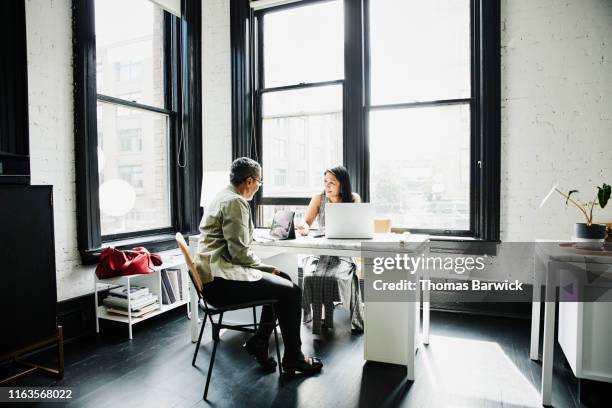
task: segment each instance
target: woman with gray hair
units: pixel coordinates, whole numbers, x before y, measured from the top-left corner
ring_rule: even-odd
[[[221,306],[270,299],[279,301],[275,309],[285,346],[282,364],[283,370],[288,373],[300,372],[304,374],[313,374],[319,372],[323,364],[319,358],[304,356],[301,350],[300,328],[301,320],[301,290],[287,275],[270,265],[263,264],[250,248],[254,229],[249,202],[257,192],[262,184],[261,167],[256,161],[242,156],[231,164],[230,184],[215,196],[200,224],[200,235],[196,266],[203,283],[203,294],[212,306]],[[265,369],[274,370],[277,362],[269,356],[269,339],[275,324],[273,318],[274,314],[270,307],[263,307],[257,333],[245,343],[244,347]],[[202,259],[209,256],[210,269],[204,270]]]

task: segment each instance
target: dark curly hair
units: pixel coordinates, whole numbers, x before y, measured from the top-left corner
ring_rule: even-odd
[[[250,177],[256,179],[260,178],[261,172],[261,167],[259,163],[254,160],[246,157],[240,157],[233,161],[230,172],[230,182],[236,187]]]

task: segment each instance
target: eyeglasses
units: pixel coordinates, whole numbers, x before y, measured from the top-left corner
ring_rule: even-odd
[[[258,182],[261,187],[263,184],[263,179],[259,179],[254,177],[252,177],[254,180]]]

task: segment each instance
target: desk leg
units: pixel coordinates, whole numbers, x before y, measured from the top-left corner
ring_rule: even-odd
[[[419,330],[420,312],[420,297],[418,287],[410,301],[370,301],[366,298],[364,321],[365,325],[364,340],[364,360],[380,362],[406,366],[406,378],[411,381],[415,381],[415,357],[417,342],[417,334]],[[366,288],[371,286],[372,274],[364,274]],[[418,277],[406,276],[412,281],[418,282]],[[364,262],[372,262],[369,258]]]
[[[199,316],[198,303],[198,296],[195,288],[192,282],[189,283],[190,291],[190,302],[191,306],[190,321],[191,339],[192,343],[196,343],[198,339],[199,330],[198,329]]]
[[[414,381],[415,379],[415,355],[418,350],[418,342],[420,331],[420,306],[421,302],[420,289],[417,285],[417,288],[415,292],[416,298],[414,302],[409,302],[409,317],[412,316],[413,321],[408,320],[408,326],[409,330],[408,335],[408,349],[407,376],[409,380]],[[422,276],[420,272],[415,275],[415,281],[418,286]]]
[[[531,314],[531,330],[530,353],[530,359],[536,362],[539,358],[539,345],[540,323],[540,315],[541,307],[540,294],[541,288],[540,284],[534,282],[533,287],[532,316]]]
[[[429,345],[430,317],[430,292],[428,288],[424,289],[422,294],[423,298],[423,322],[422,343],[425,345]],[[423,280],[428,281],[430,278],[428,272],[426,271],[423,277]]]
[[[552,402],[552,389],[553,367],[555,336],[554,330],[555,326],[556,287],[556,272],[549,261],[546,273],[546,284],[545,307],[544,323],[543,344],[542,371],[542,378],[541,397],[542,405],[550,406]]]
[[[418,330],[417,331],[418,319],[417,317],[420,311],[419,302],[409,302],[408,307],[408,325],[407,346],[408,350],[406,363],[407,369],[407,376],[408,380],[413,381],[415,380],[415,363],[416,341]]]

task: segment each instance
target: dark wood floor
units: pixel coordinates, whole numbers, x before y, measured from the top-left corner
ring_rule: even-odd
[[[416,359],[416,382],[406,381],[404,368],[394,365],[363,363],[363,336],[349,334],[347,313],[336,309],[336,329],[322,336],[313,337],[303,325],[304,351],[321,357],[325,364],[323,372],[315,377],[294,379],[281,386],[277,374],[263,374],[241,347],[246,335],[226,331],[219,346],[208,403],[201,400],[211,346],[210,333],[206,334],[200,351],[197,369],[190,365],[194,345],[190,342],[189,321],[183,311],[174,311],[134,326],[134,340],[128,341],[125,326],[109,322],[101,326],[101,335],[66,345],[66,373],[63,381],[55,381],[42,375],[29,376],[12,385],[73,387],[75,399],[68,405],[82,407],[275,407],[375,407],[379,406],[424,407],[539,407],[540,364],[529,360],[529,321],[525,320],[438,312],[432,312],[430,345],[419,350]],[[569,370],[564,367],[561,349],[557,349],[553,387],[555,407],[577,407],[577,382]]]

